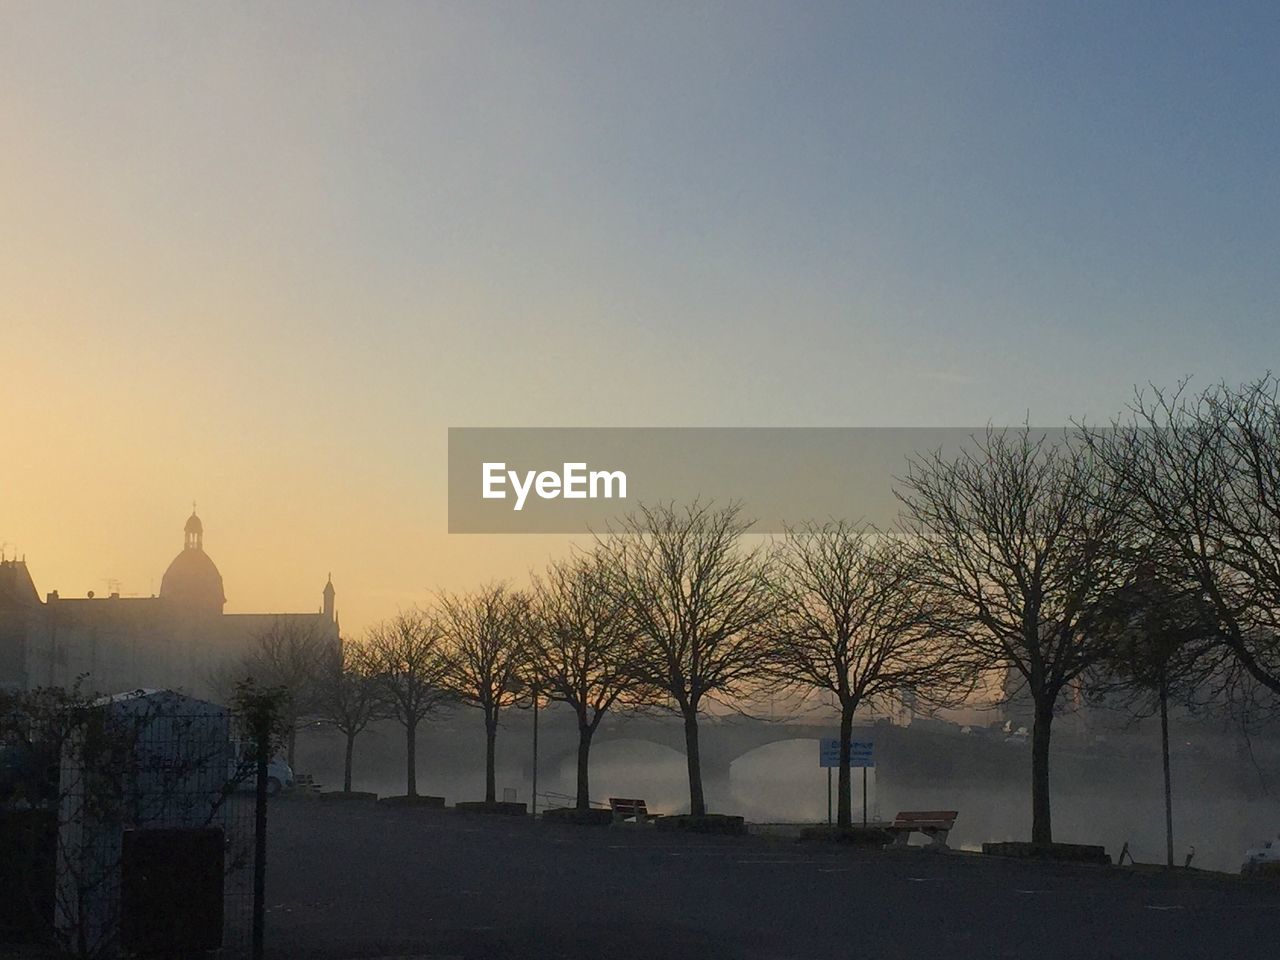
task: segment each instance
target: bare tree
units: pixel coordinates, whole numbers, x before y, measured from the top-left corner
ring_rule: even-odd
[[[1057,443],[1024,427],[1017,430],[989,430],[951,460],[936,452],[911,459],[900,492],[908,531],[922,540],[920,581],[946,605],[960,637],[989,669],[1015,671],[1033,701],[1032,770],[1032,841],[1052,843],[1049,785],[1049,751],[1051,728],[1059,695],[1105,653],[1105,646],[1088,626],[1100,600],[1125,579],[1120,547],[1127,538],[1123,497],[1110,482],[1101,464],[1069,436]]]
[[[634,643],[628,666],[639,681],[670,696],[683,717],[692,815],[706,814],[699,753],[698,718],[707,698],[743,695],[767,675],[774,650],[767,624],[772,608],[766,551],[761,547],[746,551],[739,542],[750,526],[735,504],[719,510],[697,500],[686,508],[668,504],[641,507],[598,540],[611,594],[630,619]]]
[[[333,642],[322,635],[314,624],[289,618],[276,618],[270,626],[253,637],[252,646],[238,675],[252,677],[263,687],[280,688],[284,690],[283,715],[289,731],[285,743],[290,767],[294,764],[297,730],[302,719],[314,715],[318,705],[318,682],[324,663],[335,647]]]
[[[317,700],[318,716],[345,735],[344,769],[344,791],[350,792],[352,788],[352,770],[355,739],[372,722],[388,715],[379,679],[370,664],[370,658],[363,646],[348,641],[329,653],[322,666],[317,683]]]
[[[898,701],[905,695],[939,704],[961,701],[972,688],[973,669],[951,633],[932,630],[942,612],[931,603],[930,591],[920,583],[918,553],[900,538],[870,528],[836,520],[821,526],[809,525],[788,530],[776,551],[775,591],[777,606],[774,628],[779,642],[775,668],[780,682],[831,692],[840,706],[840,732],[838,825],[851,825],[850,741],[855,713],[864,704]]]
[[[1217,633],[1216,614],[1197,583],[1176,567],[1161,568],[1145,559],[1135,564],[1133,577],[1102,602],[1092,628],[1108,641],[1108,653],[1100,665],[1103,674],[1095,689],[1106,694],[1117,690],[1127,695],[1128,704],[1139,717],[1156,711],[1160,716],[1167,866],[1173,867],[1173,816],[1169,742],[1169,701],[1174,695],[1190,699],[1206,671],[1206,661],[1211,661]]]
[[[267,837],[268,762],[280,736],[291,736],[296,726],[286,715],[290,693],[283,687],[264,688],[251,676],[237,684],[232,702],[251,744],[248,760],[252,763],[256,789],[255,808],[251,945],[254,958],[262,957],[265,938],[265,896]],[[238,778],[248,771],[241,771]]]
[[[579,736],[577,767],[576,807],[582,810],[590,808],[589,755],[592,738],[606,712],[617,703],[638,700],[638,684],[627,666],[631,638],[629,620],[607,591],[607,575],[598,552],[551,564],[544,577],[535,581],[532,626],[529,637],[527,674],[535,689],[572,708],[577,719]]]
[[[457,698],[482,708],[486,733],[486,803],[496,801],[496,737],[501,710],[519,701],[528,691],[522,674],[526,663],[529,628],[529,597],[500,583],[484,587],[474,593],[462,595],[441,594],[438,601],[444,631],[447,637],[448,663],[446,681]]]
[[[1280,380],[1269,375],[1235,388],[1221,384],[1194,394],[1185,382],[1168,393],[1153,388],[1137,394],[1127,417],[1116,422],[1110,430],[1093,430],[1086,435],[1091,448],[1109,466],[1128,502],[1133,521],[1150,532],[1196,580],[1216,614],[1222,642],[1232,655],[1238,672],[1276,695],[1280,692]]]
[[[406,731],[406,794],[411,797],[417,796],[416,773],[416,732],[420,723],[452,700],[445,683],[448,665],[443,644],[443,634],[438,619],[427,612],[415,609],[401,612],[370,629],[362,647],[361,660],[372,678],[382,704]]]

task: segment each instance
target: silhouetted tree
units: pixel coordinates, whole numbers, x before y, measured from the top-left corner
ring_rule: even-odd
[[[530,604],[527,596],[502,584],[493,584],[470,594],[458,595],[442,594],[437,601],[447,642],[447,669],[444,680],[457,698],[481,708],[486,732],[486,803],[496,801],[496,737],[501,710],[521,699],[527,691],[523,676],[528,650],[527,642],[530,631]]]
[[[1194,394],[1185,382],[1169,392],[1152,389],[1138,393],[1128,414],[1107,430],[1092,430],[1085,435],[1094,453],[1107,464],[1123,494],[1133,522],[1149,532],[1198,583],[1204,597],[1213,607],[1222,644],[1231,652],[1237,672],[1275,694],[1280,692],[1280,380],[1269,375],[1235,388],[1221,383]]]
[[[82,729],[98,695],[86,689],[88,674],[77,676],[71,687],[46,686],[23,690],[0,690],[0,745],[12,752],[4,759],[13,766],[6,769],[6,787],[12,794],[0,796],[0,803],[36,806],[58,800],[59,770],[64,749],[70,739]]]
[[[289,618],[276,618],[269,627],[254,636],[249,652],[238,672],[240,676],[252,676],[261,687],[282,689],[287,695],[280,705],[284,722],[288,724],[288,733],[284,741],[290,766],[294,764],[297,730],[303,718],[313,716],[318,706],[318,683],[324,664],[335,648],[334,642],[321,634],[314,624]]]
[[[345,738],[344,767],[344,792],[352,789],[353,752],[356,738],[372,722],[390,714],[383,698],[383,691],[364,646],[348,641],[328,653],[317,680],[317,705],[319,717],[342,733]]]
[[[683,717],[692,815],[706,814],[699,753],[698,719],[707,697],[747,695],[768,673],[775,649],[768,628],[773,599],[769,584],[767,556],[763,548],[744,550],[740,540],[751,524],[742,519],[736,504],[718,510],[697,500],[686,508],[668,504],[641,507],[598,539],[610,593],[629,618],[633,642],[628,668],[640,682],[669,696]]]
[[[251,676],[237,683],[232,703],[251,745],[249,757],[253,762],[256,788],[255,803],[254,862],[251,941],[253,957],[261,958],[265,941],[265,875],[267,844],[267,779],[268,763],[281,737],[292,737],[296,731],[296,714],[291,705],[291,693],[285,686],[265,686],[256,678]]]
[[[855,713],[863,704],[899,700],[905,695],[939,704],[956,702],[971,690],[974,671],[952,633],[934,630],[942,612],[931,603],[931,591],[919,583],[919,554],[900,538],[866,527],[840,521],[789,529],[776,550],[775,594],[778,603],[774,625],[778,641],[775,669],[780,682],[831,692],[840,707],[838,825],[851,825],[850,741]]]
[[[452,701],[445,682],[448,667],[440,624],[436,617],[424,611],[415,609],[402,612],[370,629],[361,650],[362,663],[372,678],[382,704],[406,731],[406,794],[411,797],[416,796],[416,734],[419,724]]]
[[[592,738],[606,712],[620,701],[636,701],[639,685],[626,663],[631,647],[630,622],[607,590],[607,572],[603,570],[599,552],[556,562],[534,583],[532,628],[529,635],[527,674],[532,685],[552,700],[570,705],[578,721],[576,808],[590,808],[589,755]]]
[[[1122,494],[1111,484],[1102,464],[1069,436],[1058,442],[1026,429],[986,431],[952,460],[939,452],[912,458],[900,491],[907,529],[921,540],[919,579],[948,609],[950,621],[974,654],[990,669],[1016,671],[1033,702],[1032,763],[1032,841],[1052,843],[1049,785],[1049,749],[1052,723],[1059,695],[1105,654],[1107,648],[1087,627],[1099,601],[1124,580],[1121,546],[1129,540]]]
[[[1108,648],[1101,663],[1104,678],[1096,687],[1104,692],[1119,691],[1129,694],[1129,705],[1141,715],[1157,712],[1160,718],[1165,815],[1167,865],[1173,867],[1173,823],[1169,739],[1169,701],[1172,696],[1190,697],[1202,677],[1217,636],[1217,619],[1212,605],[1205,599],[1198,583],[1174,568],[1159,569],[1155,563],[1143,561],[1136,564],[1133,576],[1102,602],[1090,628],[1106,641]]]

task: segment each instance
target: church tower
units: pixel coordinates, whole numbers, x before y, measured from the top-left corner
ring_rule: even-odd
[[[326,620],[331,623],[335,622],[335,598],[336,592],[332,582],[330,573],[326,584],[323,590],[323,615]]]

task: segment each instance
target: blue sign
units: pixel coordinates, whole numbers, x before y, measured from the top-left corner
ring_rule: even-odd
[[[850,741],[850,766],[858,768],[871,768],[875,766],[873,749],[874,745],[872,741]],[[838,738],[822,738],[820,742],[820,768],[838,768],[840,749]]]

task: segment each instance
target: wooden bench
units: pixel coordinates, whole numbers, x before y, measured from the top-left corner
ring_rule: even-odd
[[[650,814],[647,809],[646,801],[642,799],[611,798],[609,800],[609,804],[613,817],[612,823],[632,822],[642,824],[649,820],[657,819],[658,815]]]
[[[911,833],[918,832],[924,834],[929,840],[929,847],[947,848],[947,837],[958,815],[958,811],[902,811],[897,814],[893,822],[884,828],[893,836],[893,846],[907,846]]]

